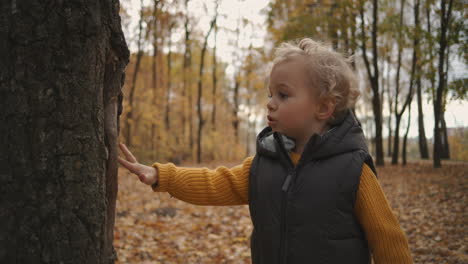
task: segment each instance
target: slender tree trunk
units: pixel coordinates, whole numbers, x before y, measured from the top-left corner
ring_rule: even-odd
[[[337,50],[339,48],[338,39],[338,32],[335,20],[335,12],[338,6],[337,2],[336,0],[332,0],[331,2],[330,0],[330,9],[327,13],[329,18],[327,25],[328,23],[328,33],[329,37],[331,40],[333,49]]]
[[[376,165],[380,166],[384,166],[383,144],[382,133],[382,117],[381,100],[379,90],[379,85],[378,80],[379,80],[378,57],[377,37],[378,31],[377,24],[378,16],[377,18],[378,10],[378,0],[373,0],[372,19],[371,39],[372,45],[372,55],[373,53],[372,64],[373,72],[372,74],[370,63],[367,56],[366,38],[364,22],[364,7],[362,1],[360,4],[360,8],[359,8],[361,19],[362,44],[361,47],[363,52],[363,56],[366,68],[371,85],[373,93],[372,102],[372,106],[374,115],[375,129],[376,162]]]
[[[167,57],[167,83],[166,100],[165,107],[166,105],[165,114],[165,127],[168,132],[170,129],[170,97],[172,82],[171,71],[172,73],[172,40],[171,36],[172,34],[172,30],[175,24],[171,22],[169,26],[168,33],[168,47],[169,49]]]
[[[246,138],[246,155],[247,157],[250,153],[250,140],[251,124],[250,119],[252,112],[250,105],[251,105],[251,97],[247,98],[247,103],[246,101],[248,108],[247,117],[247,121]]]
[[[251,125],[250,118],[252,114],[251,105],[252,94],[250,92],[247,98],[246,104],[247,106],[247,115],[246,142],[246,155],[249,155],[250,151],[250,135]],[[248,55],[246,68],[245,75],[246,84],[246,88],[250,90],[251,89],[250,84],[251,86],[251,74],[253,70],[254,65],[253,64],[253,51],[252,53],[253,48],[252,43],[250,43],[248,51]]]
[[[392,115],[393,111],[392,111],[394,100],[393,101],[393,96],[391,94],[390,83],[391,69],[390,64],[391,60],[391,56],[388,56],[387,59],[388,62],[386,83],[389,109],[388,126],[388,131],[387,152],[387,156],[390,157],[392,156],[392,144],[393,140],[392,121]]]
[[[153,49],[152,72],[152,76],[153,92],[152,103],[155,107],[157,104],[157,96],[158,98],[157,91],[158,91],[157,86],[157,70],[158,44],[158,6],[160,2],[159,0],[154,0],[153,11]],[[156,140],[156,130],[157,128],[156,121],[158,113],[157,111],[154,111],[153,119],[151,123],[151,150],[153,155],[152,158],[153,160],[157,160],[159,155],[158,156],[159,150],[159,140]]]
[[[450,154],[447,128],[445,120],[445,115],[447,99],[448,81],[448,77],[447,79],[449,67],[450,49],[450,43],[448,43],[447,46],[447,53],[445,59],[446,60],[445,65],[445,77],[446,75],[444,87],[445,85],[445,90],[442,96],[441,124],[441,128],[442,144],[442,149],[441,158],[444,159],[450,159]]]
[[[407,163],[407,140],[411,123],[411,102],[410,100],[408,107],[408,119],[407,126],[403,141],[402,158],[402,163],[404,167]]]
[[[357,15],[355,12],[356,9],[354,5],[354,1],[352,1],[352,7],[351,9],[353,10],[351,14],[350,15],[352,16],[350,26],[351,43],[350,44],[351,51],[350,54],[354,56],[356,52],[356,49],[358,49],[357,39],[356,35],[357,31],[357,23],[356,21],[358,16]],[[352,65],[353,70],[356,70],[356,66],[354,58],[351,63]]]
[[[350,29],[349,31],[351,21],[350,20],[349,9],[348,9],[346,4],[345,4],[342,9],[343,11],[343,20],[347,22],[343,23],[340,23],[340,29],[342,33],[343,39],[344,37],[343,43],[344,41],[344,50],[346,55],[352,54],[350,52],[350,38],[349,33],[350,35]]]
[[[428,150],[427,141],[425,133],[424,120],[424,116],[422,108],[422,99],[421,82],[421,78],[419,75],[416,81],[417,89],[418,116],[418,138],[419,148],[421,159],[428,159],[429,157]]]
[[[233,119],[232,123],[234,130],[234,134],[236,141],[236,143],[239,143],[239,120],[238,116],[239,102],[239,91],[240,83],[238,74],[235,74],[234,93],[234,98],[233,115]]]
[[[398,32],[399,32],[397,41],[398,43],[397,68],[395,84],[395,104],[394,108],[395,120],[395,133],[393,141],[394,145],[393,146],[392,165],[398,164],[399,152],[399,133],[400,123],[406,106],[405,104],[400,112],[398,109],[398,103],[400,88],[400,80],[401,62],[404,43],[403,36],[403,19],[405,0],[400,0],[400,8],[399,27]],[[413,63],[414,61],[414,55],[413,57]]]
[[[140,16],[139,25],[139,29],[137,47],[138,49],[136,57],[135,67],[132,78],[132,82],[130,87],[129,98],[128,104],[130,109],[128,111],[126,117],[126,136],[125,134],[126,141],[126,145],[131,148],[132,144],[132,125],[134,110],[134,94],[135,94],[137,78],[143,53],[142,46],[143,17],[143,13],[144,9],[143,0],[139,3],[141,4]]]
[[[182,95],[183,101],[182,106],[183,112],[182,117],[182,121],[184,144],[187,137],[187,121],[188,123],[189,131],[188,140],[189,138],[190,155],[193,160],[193,147],[194,143],[193,136],[193,119],[191,118],[192,114],[193,105],[192,104],[192,91],[191,86],[188,79],[191,74],[191,51],[190,36],[191,32],[189,29],[190,19],[189,21],[188,4],[189,0],[185,0],[185,22],[184,20],[185,38],[184,43],[185,45],[183,67],[183,88]]]
[[[421,71],[422,72],[420,68],[417,69],[416,80],[417,96],[418,118],[418,138],[419,150],[421,159],[428,159],[429,157],[427,143],[424,124],[424,114],[422,108]],[[415,25],[416,29],[416,33],[415,37],[419,42],[421,31],[419,16],[419,12],[420,2],[421,1],[417,0],[414,7]],[[420,51],[420,47],[417,47],[417,53],[419,58]]]
[[[213,62],[212,83],[213,81],[212,98],[213,102],[212,103],[213,107],[212,114],[211,122],[212,120],[212,130],[216,132],[216,101],[217,97],[216,93],[217,87],[217,60],[216,56],[217,38],[217,34],[218,28],[216,24],[214,26],[214,39],[213,58]]]
[[[233,117],[232,124],[233,126],[236,143],[239,143],[239,119],[238,115],[239,105],[239,96],[240,80],[240,76],[239,69],[234,75],[234,87],[233,91],[234,93],[233,95],[234,103],[232,111]],[[239,45],[240,29],[240,20],[237,21],[236,38],[236,47],[240,46]]]
[[[440,15],[441,19],[441,28],[439,42],[439,62],[438,69],[439,81],[433,106],[434,108],[434,137],[433,160],[433,168],[441,168],[441,152],[443,151],[441,143],[442,143],[440,129],[440,125],[442,118],[442,95],[444,91],[445,87],[445,78],[446,78],[444,70],[445,56],[445,50],[447,47],[447,33],[449,28],[449,24],[453,0],[449,0],[449,4],[446,0],[441,0],[441,11]]]
[[[436,45],[429,37],[428,42],[429,42],[427,47],[428,59],[428,71],[431,72],[435,73],[437,70],[434,66],[435,55],[434,55],[432,47]],[[431,11],[431,4],[426,2],[426,7],[425,9],[426,13],[427,31],[429,35],[432,35],[431,19],[430,15]],[[436,99],[436,74],[431,74],[429,78],[430,84],[430,89],[433,100],[433,106]],[[434,150],[435,144],[433,147],[433,152]],[[434,141],[435,141],[435,137],[433,136]]]
[[[3,1],[0,5],[0,102],[2,109],[0,113],[0,169],[0,216],[0,263],[114,263],[116,255],[113,245],[113,233],[117,187],[119,116],[122,112],[122,96],[121,87],[124,81],[124,71],[129,55],[121,28],[118,1],[92,1],[84,0],[77,5],[64,1]]]
[[[201,103],[203,87],[203,79],[204,59],[207,47],[208,38],[213,28],[217,18],[217,13],[211,23],[209,30],[205,37],[203,46],[201,51],[200,62],[199,74],[198,83],[197,106],[198,121],[198,126],[197,149],[197,163],[201,163],[201,156],[202,148],[201,150],[202,138],[202,131],[205,121],[202,114],[202,107]]]
[[[448,133],[446,124],[445,117],[446,116],[442,115],[441,125],[442,139],[443,152],[441,156],[442,159],[450,159],[450,151],[448,137]]]

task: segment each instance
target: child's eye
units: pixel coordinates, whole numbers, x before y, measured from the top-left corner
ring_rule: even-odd
[[[288,95],[280,92],[279,94],[280,98],[285,99],[289,96]]]

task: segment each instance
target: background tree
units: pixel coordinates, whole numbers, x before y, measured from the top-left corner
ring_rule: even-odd
[[[364,9],[365,1],[359,0],[359,12],[361,20],[361,47],[367,73],[373,94],[372,101],[372,107],[374,116],[375,130],[376,161],[376,165],[384,166],[382,127],[382,117],[381,100],[379,92],[379,84],[378,49],[377,44],[378,26],[378,0],[372,0],[371,40],[372,60],[372,67],[367,54],[367,39],[365,27],[365,14]]]
[[[201,154],[202,148],[201,144],[202,140],[202,131],[205,121],[203,117],[202,110],[202,104],[201,104],[203,88],[203,73],[204,67],[205,57],[207,46],[208,38],[210,34],[213,29],[216,22],[218,13],[217,11],[218,5],[216,4],[215,10],[215,14],[210,24],[210,28],[205,36],[202,49],[201,51],[198,84],[197,103],[198,125],[197,148],[197,162],[200,163],[201,161]]]
[[[414,37],[414,51],[418,61],[417,65],[416,80],[417,105],[418,113],[418,141],[420,156],[423,159],[428,159],[429,155],[425,130],[424,119],[424,115],[422,105],[422,87],[421,80],[423,72],[423,66],[424,64],[420,58],[421,56],[420,40],[422,35],[422,30],[420,22],[420,0],[416,0],[414,4],[414,15],[415,25],[413,37]]]
[[[450,28],[451,17],[453,0],[440,0],[440,33],[438,55],[438,84],[437,88],[435,92],[434,103],[434,136],[433,159],[433,166],[436,168],[441,166],[442,140],[440,128],[440,123],[443,118],[443,114],[442,103],[444,91],[446,87],[446,82],[445,78],[447,78],[444,65],[446,64],[445,58],[448,47],[447,35]]]
[[[153,50],[152,71],[152,86],[153,90],[152,98],[153,98],[152,102],[155,106],[158,102],[158,69],[157,65],[159,46],[159,40],[160,42],[159,33],[160,28],[158,25],[160,24],[158,19],[161,12],[159,6],[165,3],[160,0],[153,0],[152,21],[151,25]],[[153,120],[151,124],[151,147],[154,151],[152,153],[152,157],[155,161],[159,156],[159,142],[156,138],[157,122],[156,122],[158,114],[157,116],[156,110],[153,114]]]
[[[395,118],[395,132],[393,150],[392,160],[392,164],[397,164],[398,162],[400,147],[399,149],[400,137],[400,123],[407,106],[411,103],[413,92],[413,82],[417,60],[417,56],[416,52],[417,46],[417,42],[413,46],[413,52],[409,85],[409,89],[404,98],[403,106],[399,110],[398,104],[400,93],[400,80],[401,64],[403,49],[405,45],[404,31],[407,31],[403,21],[404,21],[403,17],[404,13],[405,1],[403,0],[400,3],[400,10],[398,27],[395,32],[398,32],[397,42],[398,50],[397,68],[395,84],[395,106],[394,110]]]
[[[132,77],[132,82],[129,93],[129,101],[128,108],[129,108],[127,112],[125,122],[126,120],[126,143],[130,148],[132,145],[132,129],[134,121],[134,97],[136,88],[136,84],[138,75],[140,68],[141,60],[143,53],[143,44],[144,38],[143,33],[144,9],[143,0],[141,0],[140,3],[141,6],[140,11],[140,17],[138,27],[138,33],[137,48],[136,61]]]

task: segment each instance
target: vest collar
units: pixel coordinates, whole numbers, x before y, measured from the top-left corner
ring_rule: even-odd
[[[342,117],[334,121],[334,126],[323,135],[313,134],[306,144],[304,151],[299,162],[306,162],[315,159],[323,158],[358,149],[367,149],[363,133],[360,124],[355,117],[351,110],[348,110]],[[290,152],[295,146],[295,140],[281,133],[272,131],[271,127],[266,127],[257,135],[257,153],[274,158],[278,158],[281,150],[280,144],[283,144],[285,151]]]

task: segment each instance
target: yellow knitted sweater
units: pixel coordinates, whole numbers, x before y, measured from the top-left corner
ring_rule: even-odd
[[[220,166],[213,170],[206,168],[194,168],[176,167],[173,163],[162,164],[157,162],[152,165],[158,170],[158,186],[152,189],[157,192],[167,192],[179,199],[196,205],[235,205],[248,204],[248,191],[249,173],[253,156],[245,159],[242,164],[231,168]],[[355,215],[364,230],[375,264],[400,264],[413,263],[405,233],[401,228],[378,181],[370,167],[364,164],[362,172],[354,210]],[[298,162],[301,154],[291,152],[290,156],[294,164]]]

